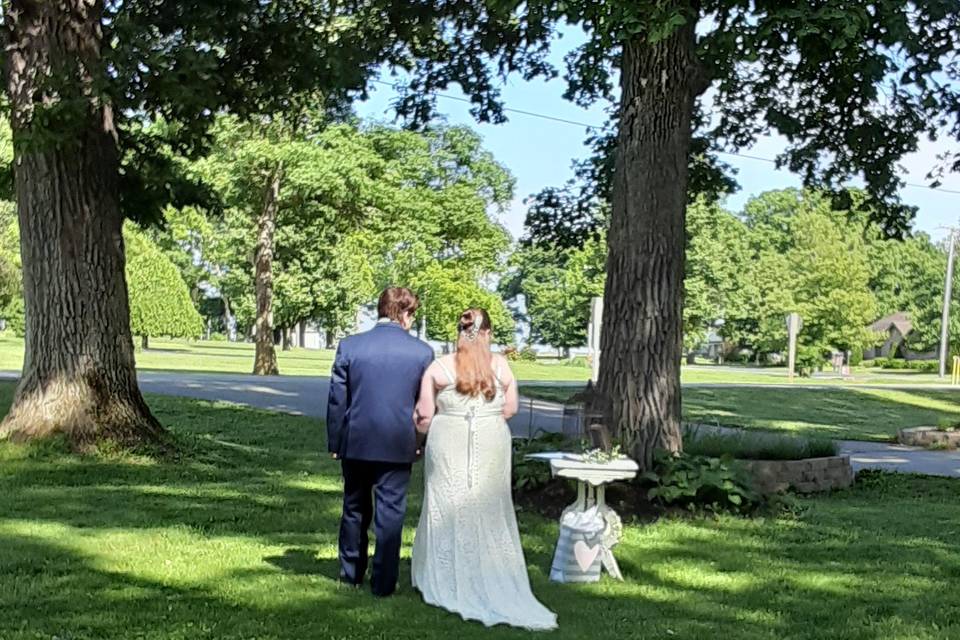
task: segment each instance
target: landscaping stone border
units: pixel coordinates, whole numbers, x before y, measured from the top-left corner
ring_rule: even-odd
[[[854,475],[849,456],[844,455],[796,460],[739,460],[753,479],[755,489],[766,494],[782,492],[791,488],[800,493],[811,493],[846,488],[853,484]]]
[[[960,448],[960,430],[951,430],[947,431],[941,430],[935,427],[914,427],[912,428],[905,428],[898,431],[898,442],[904,445],[922,447],[935,447]]]

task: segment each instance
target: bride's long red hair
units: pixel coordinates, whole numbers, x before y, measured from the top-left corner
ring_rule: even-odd
[[[492,364],[492,355],[490,349],[490,342],[492,325],[488,313],[481,308],[469,308],[462,313],[458,322],[458,339],[455,357],[456,373],[456,388],[458,392],[470,396],[482,396],[488,401],[492,400],[496,393],[496,386]]]

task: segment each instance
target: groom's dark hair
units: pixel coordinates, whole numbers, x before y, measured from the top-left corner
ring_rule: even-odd
[[[407,288],[399,287],[389,287],[381,293],[378,304],[378,314],[379,318],[387,318],[396,322],[400,322],[406,313],[414,314],[420,306],[419,297]]]

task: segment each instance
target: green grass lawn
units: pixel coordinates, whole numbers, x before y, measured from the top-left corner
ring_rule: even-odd
[[[887,441],[892,439],[900,428],[916,426],[937,426],[942,419],[960,420],[960,395],[950,390],[905,390],[849,387],[844,388],[731,387],[687,388],[683,390],[683,410],[685,419],[694,422],[779,431],[810,437],[827,437],[839,439]],[[577,390],[569,387],[520,386],[521,395],[557,402],[564,402]]]
[[[135,355],[138,369],[149,370],[249,374],[252,370],[254,359],[254,344],[207,341],[183,341],[152,339],[148,350],[141,350],[138,345]],[[284,351],[278,348],[277,353],[281,373],[288,375],[328,375],[333,361],[333,352],[328,350],[295,349]],[[0,336],[0,370],[18,370],[22,368],[23,356],[23,340],[7,333]]]
[[[249,343],[237,343],[206,341],[188,341],[152,339],[148,350],[136,349],[136,361],[139,370],[250,374],[252,370],[254,359],[254,345]],[[284,375],[312,376],[329,374],[334,354],[332,350],[294,349],[284,351],[278,348],[277,353],[280,372]],[[517,378],[527,380],[566,381],[587,381],[591,371],[586,367],[563,364],[555,361],[538,362],[517,362],[511,364]],[[0,335],[0,370],[21,370],[23,361],[23,340],[7,333]]]
[[[177,371],[201,373],[225,373],[248,374],[252,371],[254,356],[254,344],[220,342],[152,339],[148,350],[136,349],[137,368],[146,371]],[[690,367],[683,366],[681,376],[683,383],[728,384],[783,384],[787,382],[787,373],[785,368],[772,368],[761,373],[751,370],[738,371],[734,368],[712,369],[708,366]],[[591,374],[588,367],[556,360],[546,359],[535,362],[516,361],[510,364],[519,380],[534,382],[586,382]],[[333,350],[293,349],[285,351],[278,348],[277,355],[281,374],[303,376],[328,375],[333,359]],[[873,384],[910,384],[943,382],[934,375],[910,371],[886,371],[879,369],[860,369],[858,380],[845,382],[831,379],[805,380],[803,384],[849,384],[854,386],[866,382]],[[23,353],[23,340],[9,333],[0,333],[0,371],[22,369]]]
[[[786,388],[715,388],[686,388],[683,393],[684,416],[690,421],[782,431],[805,436],[823,436],[838,439],[871,440],[887,441],[893,439],[900,428],[916,426],[935,426],[943,419],[960,420],[960,397],[956,392],[944,390],[896,390],[865,388],[790,389]]]
[[[501,627],[489,630],[422,603],[409,586],[409,561],[404,559],[401,592],[385,601],[339,586],[335,580],[340,483],[337,466],[324,455],[320,424],[313,420],[200,401],[148,397],[153,409],[186,446],[179,462],[132,456],[74,457],[53,446],[26,447],[0,442],[0,639],[129,640],[351,639],[522,638],[529,634]],[[627,581],[619,584],[606,578],[594,585],[557,585],[546,580],[557,524],[528,512],[519,517],[534,592],[559,614],[560,629],[549,638],[620,638],[853,639],[960,637],[960,603],[955,594],[960,575],[960,483],[951,480],[871,475],[851,491],[802,500],[802,515],[777,519],[708,518],[629,525],[617,553]],[[418,466],[405,535],[407,554],[420,501]],[[1,384],[0,411],[9,403],[11,385]]]

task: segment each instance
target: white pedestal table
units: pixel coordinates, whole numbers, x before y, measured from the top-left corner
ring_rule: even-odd
[[[541,460],[549,462],[553,476],[573,479],[577,481],[577,500],[563,511],[564,515],[571,511],[583,512],[595,506],[603,518],[605,523],[603,538],[603,566],[611,576],[619,580],[624,580],[611,549],[619,542],[622,535],[622,522],[619,516],[605,501],[605,485],[613,482],[633,479],[637,474],[639,467],[634,460],[624,457],[604,462],[586,461],[583,455],[559,452],[545,452],[527,455],[527,458]]]

